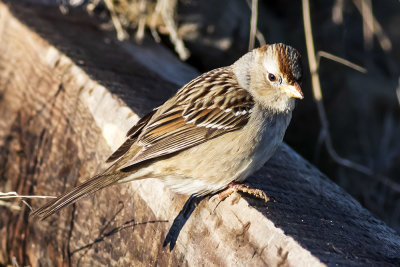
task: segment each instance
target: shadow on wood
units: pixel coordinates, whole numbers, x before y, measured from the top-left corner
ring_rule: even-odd
[[[176,217],[173,222],[168,232],[163,243],[164,248],[165,247],[169,245],[170,250],[171,252],[174,248],[179,235],[183,227],[188,220],[192,213],[200,202],[205,198],[203,197],[197,197],[191,196],[186,202],[182,209]]]

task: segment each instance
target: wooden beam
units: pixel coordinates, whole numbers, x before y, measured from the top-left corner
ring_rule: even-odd
[[[28,217],[30,210],[23,204],[19,212],[0,206],[0,264],[9,264],[14,256],[20,265],[43,266],[66,265],[101,265],[128,266],[149,265],[302,266],[345,265],[394,265],[400,263],[400,236],[374,217],[345,192],[284,144],[270,161],[247,181],[253,186],[263,189],[272,200],[267,204],[260,200],[235,194],[218,205],[208,200],[196,201],[172,192],[157,180],[146,180],[110,187],[41,222],[31,222]],[[104,168],[104,160],[123,141],[125,133],[142,115],[164,101],[196,73],[155,44],[138,47],[126,43],[120,44],[114,41],[111,34],[100,31],[97,24],[75,9],[68,15],[61,15],[56,7],[28,4],[22,1],[12,1],[0,6],[0,192],[14,191],[26,195],[58,195]],[[33,200],[30,205],[38,208],[45,200]]]

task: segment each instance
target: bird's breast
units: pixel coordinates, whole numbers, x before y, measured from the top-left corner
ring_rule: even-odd
[[[249,123],[250,128],[243,131],[244,134],[251,138],[246,141],[242,139],[243,144],[247,145],[250,149],[245,157],[243,157],[242,169],[238,170],[236,180],[240,182],[244,180],[253,173],[262,167],[273,155],[278,147],[282,142],[284,135],[291,118],[291,112],[287,113],[274,113],[256,118],[254,123]]]
[[[171,187],[179,192],[187,194],[205,194],[215,192],[224,188],[232,181],[236,181],[241,182],[264,165],[264,164],[273,154],[282,141],[285,131],[290,120],[290,114],[273,114],[268,117],[261,113],[251,117],[249,121],[242,129],[228,133],[181,152],[170,159],[158,162],[156,178],[162,178]]]

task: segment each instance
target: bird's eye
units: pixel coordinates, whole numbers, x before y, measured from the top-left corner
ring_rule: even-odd
[[[274,74],[270,73],[268,75],[268,79],[272,82],[276,81],[276,76]]]

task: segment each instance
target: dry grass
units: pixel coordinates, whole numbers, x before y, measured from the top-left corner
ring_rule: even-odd
[[[377,174],[371,169],[363,165],[342,157],[338,155],[333,145],[329,128],[329,124],[323,102],[323,97],[320,80],[318,72],[319,68],[319,60],[317,62],[313,39],[309,0],[302,0],[304,28],[306,43],[308,59],[312,83],[313,96],[316,103],[319,116],[322,127],[321,128],[317,144],[319,147],[323,142],[330,156],[336,163],[359,172],[380,182],[391,188],[394,192],[400,192],[400,185],[393,180],[381,174]],[[371,8],[371,3],[361,6],[359,2],[355,0],[355,2],[363,16],[364,25],[370,25],[371,27],[367,27],[373,34],[377,33],[372,26],[376,22],[373,17]],[[359,66],[347,60],[338,57],[326,52],[320,51],[318,53],[319,57],[323,56],[357,70],[366,74],[366,69]],[[367,48],[371,45],[369,40],[370,36],[366,36],[365,41]],[[390,41],[385,41],[382,49],[388,49]],[[380,27],[377,27],[382,35],[382,31]],[[375,21],[372,24],[370,20]]]
[[[16,199],[20,201],[24,204],[32,211],[32,207],[23,199],[30,199],[39,198],[43,199],[56,198],[55,196],[32,195],[20,195],[16,192],[5,192],[7,193],[0,192],[0,206],[6,207],[10,209],[10,210],[19,211],[21,210],[21,207],[15,203],[10,201],[4,201],[7,200]]]
[[[160,40],[159,33],[168,35],[172,44],[174,45],[176,53],[178,54],[181,60],[186,60],[190,55],[189,51],[186,47],[182,39],[178,33],[178,29],[175,17],[177,2],[177,0],[159,0],[155,1],[149,0],[103,0],[109,12],[114,27],[116,31],[118,40],[123,41],[129,39],[128,29],[132,29],[135,30],[135,40],[140,43],[144,37],[145,29],[149,29],[152,34],[155,41],[159,42]],[[87,7],[92,10],[101,2],[92,0],[92,4]]]

